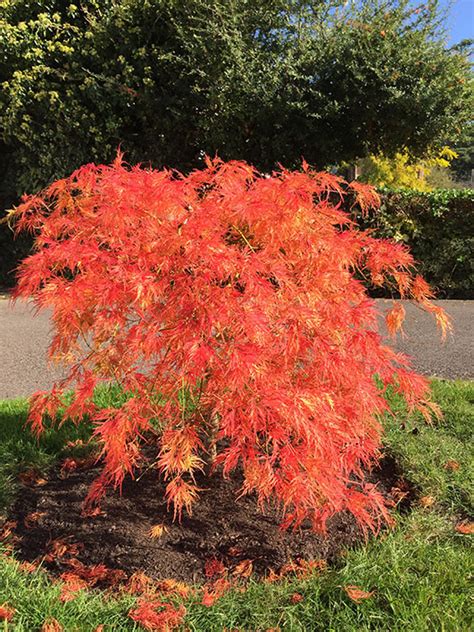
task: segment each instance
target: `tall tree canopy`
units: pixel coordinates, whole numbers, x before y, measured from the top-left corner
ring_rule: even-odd
[[[447,50],[441,29],[438,1],[429,1],[417,8],[408,0],[368,0],[363,3],[334,0],[84,0],[73,5],[61,0],[0,0],[0,154],[4,196],[34,190],[88,161],[110,161],[120,143],[130,161],[150,161],[156,166],[168,165],[186,170],[199,164],[204,153],[249,160],[261,169],[270,169],[278,162],[293,167],[302,157],[319,166],[382,151],[389,154],[405,147],[416,156],[455,138],[471,112],[470,70],[464,48]]]

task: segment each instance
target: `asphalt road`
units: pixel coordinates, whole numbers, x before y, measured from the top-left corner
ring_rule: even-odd
[[[34,315],[30,304],[19,301],[13,307],[7,297],[0,297],[0,399],[28,396],[35,391],[48,389],[60,375],[59,370],[47,365],[47,350],[51,337],[51,326],[48,313]],[[414,366],[418,371],[426,375],[450,378],[474,379],[474,301],[438,301],[452,317],[455,334],[442,343],[431,317],[410,303],[406,304],[407,316],[405,327],[405,338],[398,335],[393,344],[400,350],[412,357]],[[388,301],[377,301],[380,307],[385,310],[392,303]]]

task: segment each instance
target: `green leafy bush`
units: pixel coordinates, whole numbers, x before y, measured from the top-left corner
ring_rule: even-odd
[[[32,240],[31,236],[26,234],[16,237],[15,238],[13,232],[7,223],[0,223],[0,289],[12,287],[15,283],[15,268],[30,252],[32,244]]]
[[[287,0],[189,0],[180,3],[163,0],[84,0],[72,3],[55,0],[1,0],[0,7],[0,185],[12,196],[38,190],[84,163],[112,161],[119,143],[130,162],[151,162],[156,169],[170,164],[182,171],[202,166],[202,154],[218,155],[225,159],[245,159],[263,171],[274,169],[279,161],[290,169],[300,164],[301,155],[317,167],[382,151],[388,155],[406,148],[415,158],[454,140],[472,116],[471,70],[467,49],[456,47],[447,49],[441,28],[442,10],[435,1],[417,9],[410,0],[381,0],[315,2]]]
[[[372,227],[378,237],[389,237],[407,244],[415,258],[419,263],[419,269],[426,279],[437,291],[439,298],[474,298],[474,189],[462,189],[438,190],[430,192],[420,192],[408,190],[384,190],[379,191],[381,198],[381,207],[379,213],[365,218],[358,216],[358,221],[365,227]]]

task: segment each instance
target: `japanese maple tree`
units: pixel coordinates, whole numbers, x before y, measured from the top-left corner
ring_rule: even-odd
[[[434,315],[445,332],[450,325],[443,311],[430,302],[430,288],[414,271],[412,257],[402,244],[374,238],[370,232],[361,231],[339,205],[348,192],[365,213],[377,207],[378,197],[371,187],[312,170],[305,162],[302,170],[261,175],[246,163],[207,160],[207,167],[184,176],[176,172],[125,165],[120,155],[111,166],[86,165],[34,196],[27,197],[15,211],[16,229],[35,233],[35,252],[21,264],[16,297],[32,297],[38,308],[51,308],[55,333],[49,355],[69,367],[68,375],[50,391],[33,395],[29,418],[35,432],[41,433],[45,416],[55,419],[66,389],[75,388],[75,395],[62,416],[80,422],[86,414],[95,423],[95,437],[100,445],[104,471],[91,487],[88,502],[97,502],[109,486],[117,486],[145,462],[142,445],[154,446],[154,466],[166,482],[166,497],[176,516],[191,510],[200,493],[196,472],[221,470],[224,476],[238,468],[243,472],[242,493],[255,493],[262,507],[271,502],[281,508],[283,526],[296,525],[309,518],[317,530],[336,512],[349,509],[364,528],[376,529],[387,514],[381,493],[364,479],[364,472],[376,462],[381,444],[380,415],[388,409],[383,389],[389,385],[404,396],[410,408],[432,414],[427,380],[411,371],[407,358],[386,346],[377,330],[376,309],[362,282],[364,278],[377,286],[387,283]],[[96,385],[117,382],[129,397],[117,408],[98,409],[92,399]],[[401,328],[405,312],[398,302],[386,317],[391,332]]]

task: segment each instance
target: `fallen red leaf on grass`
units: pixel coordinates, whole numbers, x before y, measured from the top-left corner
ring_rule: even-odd
[[[87,589],[88,585],[86,581],[82,579],[73,573],[64,573],[60,576],[63,581],[60,592],[59,599],[62,603],[66,603],[71,601],[75,599],[79,591]]]
[[[43,623],[42,627],[40,632],[63,632],[64,630],[63,626],[54,618],[50,618],[47,622]]]
[[[449,460],[444,464],[444,468],[449,471],[453,471],[451,472],[458,471],[460,468],[460,463],[454,460]]]
[[[291,595],[290,600],[291,603],[294,604],[300,603],[305,598],[299,593],[295,593]]]
[[[466,535],[470,535],[474,534],[474,522],[463,522],[456,525],[455,530],[459,533]]]
[[[156,600],[149,600],[143,599],[138,601],[137,606],[129,611],[128,616],[134,621],[138,623],[146,629],[152,631],[167,632],[172,630],[181,624],[186,613],[186,608],[182,605],[178,608],[169,603]]]
[[[359,603],[364,600],[370,598],[374,593],[374,591],[368,592],[363,590],[359,587],[354,585],[349,585],[344,587],[344,589],[347,594],[354,602]]]
[[[435,498],[432,496],[427,495],[429,496],[424,496],[419,499],[419,504],[423,507],[427,508],[432,506],[435,502]]]
[[[278,581],[281,580],[281,575],[274,570],[275,569],[270,569],[269,574],[265,576],[264,582],[269,583],[273,583]]]
[[[201,602],[201,604],[207,607],[211,606],[228,591],[231,586],[231,582],[224,577],[217,580],[204,588],[203,596]]]
[[[28,573],[32,573],[36,571],[39,565],[37,562],[33,562],[23,561],[19,566],[20,570],[21,570]]]
[[[297,562],[291,561],[283,566],[277,575],[280,579],[290,573],[295,573],[300,578],[305,578],[317,571],[324,570],[327,566],[327,562],[324,560],[309,560],[299,559]]]
[[[321,559],[313,560],[307,560],[301,559],[295,562],[293,561],[287,562],[278,572],[271,568],[264,581],[267,583],[273,583],[282,580],[287,575],[294,572],[299,578],[303,579],[315,573],[323,570],[327,568],[327,562]]]
[[[14,609],[7,604],[5,603],[1,605],[0,606],[0,621],[11,621],[15,613],[15,609]]]

